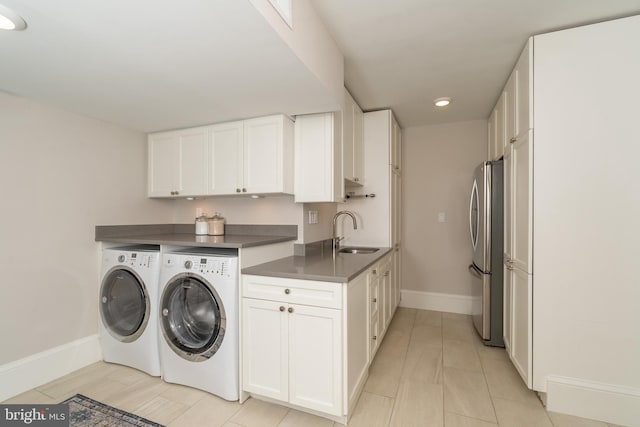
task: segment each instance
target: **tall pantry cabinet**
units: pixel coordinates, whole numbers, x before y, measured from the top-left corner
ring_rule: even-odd
[[[505,134],[502,140],[489,142],[490,159],[499,158],[501,142],[505,165],[504,339],[509,357],[529,388],[543,393],[548,410],[624,425],[634,425],[640,417],[640,342],[637,331],[640,309],[637,262],[639,258],[640,178],[637,165],[640,152],[637,135],[638,101],[640,97],[640,50],[636,47],[640,34],[640,15],[536,36],[528,41],[502,93],[494,114],[501,114]],[[489,136],[495,137],[497,120],[493,114],[489,124]]]
[[[529,388],[532,386],[532,305],[533,301],[532,236],[533,219],[532,214],[533,182],[532,145],[533,131],[532,126],[532,97],[533,85],[531,69],[533,65],[533,39],[530,39],[524,49],[500,96],[499,100],[489,120],[489,143],[488,148],[491,161],[504,158],[504,252],[503,256],[504,282],[503,338],[506,350],[515,367]]]

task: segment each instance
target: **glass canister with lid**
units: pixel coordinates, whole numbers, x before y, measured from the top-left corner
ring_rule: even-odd
[[[195,234],[198,235],[207,235],[209,231],[209,225],[208,220],[205,214],[200,215],[202,216],[196,217],[195,222]]]
[[[208,234],[214,236],[220,236],[225,234],[225,219],[218,211],[213,216],[208,219]]]

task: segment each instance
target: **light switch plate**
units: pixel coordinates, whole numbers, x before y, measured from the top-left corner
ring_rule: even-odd
[[[439,212],[438,215],[438,222],[442,223],[446,222],[446,213],[444,212]]]

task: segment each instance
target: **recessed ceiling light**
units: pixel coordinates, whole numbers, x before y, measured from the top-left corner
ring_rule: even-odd
[[[434,100],[434,102],[435,106],[440,107],[444,107],[448,106],[451,102],[452,99],[449,97],[441,97]]]
[[[0,4],[0,29],[7,30],[24,30],[27,26],[25,21],[18,15],[10,9]]]

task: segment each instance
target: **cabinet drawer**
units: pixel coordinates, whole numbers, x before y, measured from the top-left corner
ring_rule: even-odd
[[[242,284],[243,296],[253,298],[322,307],[340,309],[342,308],[342,283],[313,281],[293,279],[250,275],[243,275]]]

